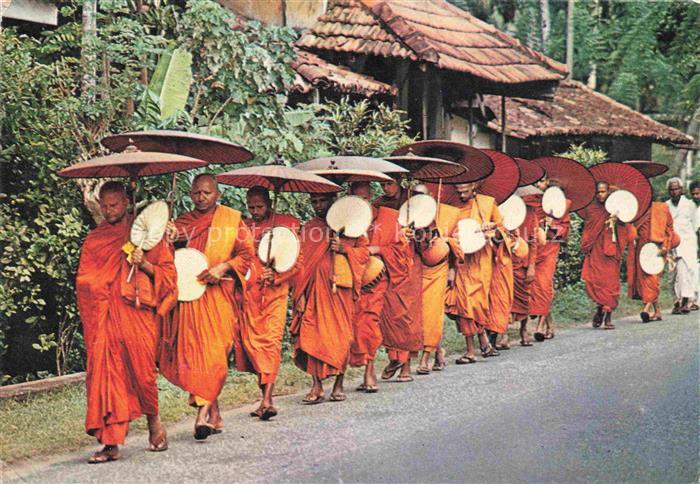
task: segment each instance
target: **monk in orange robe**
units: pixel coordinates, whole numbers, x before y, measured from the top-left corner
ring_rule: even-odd
[[[343,389],[343,380],[353,339],[353,321],[356,311],[356,302],[360,295],[361,279],[369,257],[366,238],[351,239],[333,234],[325,219],[334,197],[328,194],[312,194],[311,201],[316,217],[302,226],[300,235],[301,245],[301,256],[304,262],[295,280],[293,298],[294,314],[290,332],[295,338],[294,360],[297,367],[310,374],[313,380],[311,389],[302,402],[315,405],[324,401],[325,397],[322,381],[331,376],[337,377],[329,400],[342,401],[346,399]],[[348,273],[340,273],[335,269],[341,266],[334,261],[342,257],[347,259]]]
[[[632,224],[623,224],[606,212],[604,205],[607,198],[611,192],[610,185],[605,182],[597,182],[595,201],[579,213],[584,220],[584,224],[581,239],[581,248],[584,258],[582,276],[588,296],[598,305],[593,318],[593,325],[596,329],[604,323],[604,329],[615,329],[612,320],[612,311],[617,307],[620,293],[620,267],[625,246],[632,240],[636,239],[636,230]],[[612,229],[616,231],[616,241],[613,241]]]
[[[296,267],[281,274],[277,273],[270,267],[264,266],[259,257],[255,257],[250,269],[245,296],[245,318],[239,326],[240,333],[236,339],[242,343],[235,345],[237,368],[241,371],[257,373],[262,395],[260,406],[250,415],[267,421],[278,413],[272,402],[273,387],[281,363],[282,343],[286,321],[290,282],[296,274]],[[271,201],[268,190],[262,187],[253,187],[247,191],[247,205],[251,218],[245,221],[253,236],[256,254],[263,234],[274,227],[287,227],[297,234],[300,226],[299,220],[294,216],[272,212]]]
[[[643,301],[644,307],[640,315],[640,317],[644,323],[662,320],[661,311],[658,301],[660,290],[660,275],[651,275],[644,272],[641,267],[639,255],[642,247],[647,243],[652,242],[658,244],[660,253],[663,257],[672,249],[679,245],[680,239],[674,231],[673,226],[673,219],[667,204],[662,202],[653,201],[649,210],[634,223],[638,236],[637,241],[629,241],[627,259],[628,294],[630,298]],[[653,307],[653,315],[649,314]]]
[[[513,260],[527,258],[529,248],[527,242],[520,237],[518,228],[511,233],[502,228],[502,233],[506,234],[495,240],[495,248],[493,252],[493,270],[489,292],[489,320],[485,326],[489,333],[490,344],[498,350],[505,350],[510,349],[507,332],[512,317],[511,313],[514,297],[514,281]]]
[[[383,337],[383,343],[388,353],[389,363],[384,369],[381,376],[384,381],[390,379],[398,372],[397,382],[412,382],[410,359],[417,356],[423,345],[422,302],[422,264],[414,240],[416,235],[410,228],[406,228],[403,233],[409,242],[406,244],[404,258],[407,269],[407,277],[392,279],[387,290],[384,308],[380,320],[380,326]],[[407,190],[403,189],[398,182],[381,183],[385,194],[374,201],[374,207],[385,207],[398,210],[408,197]]]
[[[447,289],[447,280],[449,269],[449,258],[458,245],[457,239],[447,236],[453,233],[459,218],[459,209],[450,205],[440,203],[436,216],[436,220],[421,238],[422,284],[422,295],[423,351],[416,373],[421,374],[429,374],[431,370],[429,364],[431,354],[435,354],[435,362],[432,370],[441,370],[444,366],[444,351],[441,347],[444,325],[445,309],[444,302]],[[432,260],[433,255],[431,251],[436,251],[435,243],[441,245],[447,252],[442,260]]]
[[[490,240],[495,237],[498,227],[502,225],[502,218],[494,198],[486,195],[476,194],[477,182],[455,185],[461,200],[460,219],[469,218],[476,220],[481,226],[487,241],[483,248],[473,254],[457,254],[448,275],[448,290],[446,296],[446,313],[456,321],[458,329],[465,337],[466,351],[464,355],[456,360],[457,364],[476,363],[473,337],[478,334],[483,358],[499,355],[491,345],[484,330],[489,320],[489,292],[491,283],[493,266],[493,244]]]
[[[398,220],[398,211],[387,207],[373,207],[373,220],[368,232],[369,251],[371,255],[379,257],[385,268],[379,277],[363,288],[357,304],[357,314],[353,320],[354,337],[350,352],[350,365],[356,367],[365,367],[364,381],[356,390],[374,394],[378,390],[374,364],[377,351],[383,342],[380,326],[380,320],[385,303],[386,293],[391,281],[398,281],[406,278],[408,274],[407,268],[406,251],[408,242],[403,235]],[[356,182],[351,185],[351,193],[371,202],[371,190],[369,182]]]
[[[252,236],[239,211],[217,204],[220,194],[215,177],[208,174],[200,174],[193,180],[190,195],[196,209],[179,216],[169,228],[169,236],[177,241],[185,241],[188,247],[201,251],[207,258],[209,267],[198,276],[199,283],[206,284],[206,292],[197,300],[179,302],[170,323],[165,325],[159,360],[162,373],[172,382],[190,393],[189,404],[198,409],[195,421],[195,439],[202,440],[214,433],[219,433],[223,425],[217,400],[226,380],[228,369],[228,357],[243,314],[242,306],[245,286],[245,276],[255,256]]]
[[[150,451],[162,451],[167,449],[166,432],[159,419],[156,359],[156,351],[159,329],[162,319],[176,303],[177,297],[176,277],[172,250],[164,240],[147,252],[131,246],[131,260],[137,269],[127,283],[131,266],[123,249],[130,246],[129,242],[132,217],[127,215],[128,199],[124,188],[119,182],[106,182],[100,190],[99,201],[104,221],[87,235],[82,248],[76,283],[78,309],[83,325],[87,359],[86,391],[87,395],[86,431],[105,447],[90,458],[89,463],[100,463],[120,459],[119,445],[123,444],[131,421],[145,414],[148,420]]]
[[[538,247],[537,256],[535,263],[535,277],[530,286],[530,298],[529,302],[530,316],[538,318],[538,324],[534,335],[537,340],[542,341],[554,337],[553,323],[551,313],[551,306],[554,296],[554,281],[560,248],[568,236],[570,225],[570,218],[569,209],[571,202],[567,200],[567,207],[563,217],[556,219],[545,215],[541,203],[537,207],[539,219],[544,221],[546,232],[546,241],[545,245]],[[535,184],[543,192],[551,185],[551,180],[546,176]]]
[[[535,277],[536,260],[540,243],[539,240],[540,220],[538,216],[538,207],[541,207],[542,192],[532,187],[524,187],[515,192],[522,198],[527,208],[525,220],[520,228],[520,232],[528,245],[527,255],[523,257],[516,257],[513,261],[514,285],[514,295],[513,304],[511,309],[513,321],[520,323],[520,342],[521,346],[529,347],[533,345],[527,329],[529,310],[530,286]]]

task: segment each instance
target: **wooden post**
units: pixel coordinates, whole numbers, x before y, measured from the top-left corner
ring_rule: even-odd
[[[501,151],[505,153],[507,152],[506,147],[506,124],[507,126],[506,119],[506,100],[505,96],[501,96]]]
[[[473,145],[473,132],[474,128],[473,123],[474,125],[473,114],[473,105],[472,107],[473,97],[471,96],[469,97],[468,106],[469,111],[468,113],[469,117],[468,120],[469,126],[468,137],[468,141],[469,145]]]
[[[429,101],[427,68],[425,64],[421,64],[420,68],[423,74],[422,77],[423,86],[422,87],[422,102],[421,109],[422,131],[422,139],[427,141],[428,137],[428,101]]]
[[[569,72],[568,79],[573,78],[574,56],[574,16],[575,0],[568,0],[567,7],[567,20],[566,43],[566,58],[567,68]]]

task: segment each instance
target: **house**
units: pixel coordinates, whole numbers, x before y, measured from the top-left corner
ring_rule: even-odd
[[[58,8],[54,2],[39,0],[0,0],[0,25],[4,26],[30,23],[35,24],[55,26],[58,24]]]

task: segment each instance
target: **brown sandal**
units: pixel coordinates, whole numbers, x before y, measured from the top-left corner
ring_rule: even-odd
[[[261,414],[259,418],[261,419],[259,420],[267,421],[276,416],[278,413],[277,409],[273,406],[270,406],[263,409]]]
[[[394,366],[393,367],[391,363],[389,363],[382,372],[381,377],[382,380],[388,380],[392,378],[403,366],[403,365],[404,364],[400,363],[399,364]]]
[[[154,452],[160,452],[168,450],[167,433],[164,428],[161,427],[161,431],[157,434],[155,439],[149,439],[149,451]]]
[[[107,449],[106,445],[102,450],[96,452],[89,458],[88,463],[93,464],[99,464],[118,460],[121,458],[121,454],[117,448],[115,453],[111,453],[111,449]]]
[[[430,374],[430,368],[429,368],[426,366],[419,366],[416,370],[416,374],[421,375],[426,375]]]

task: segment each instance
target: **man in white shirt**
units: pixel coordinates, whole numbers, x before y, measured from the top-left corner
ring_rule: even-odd
[[[686,314],[697,307],[695,299],[697,295],[699,282],[698,265],[698,248],[696,210],[695,203],[683,195],[683,184],[681,179],[675,177],[668,180],[666,185],[670,198],[667,202],[674,222],[674,231],[681,237],[681,243],[676,249],[676,268],[674,280],[674,290],[676,299],[673,314]]]

